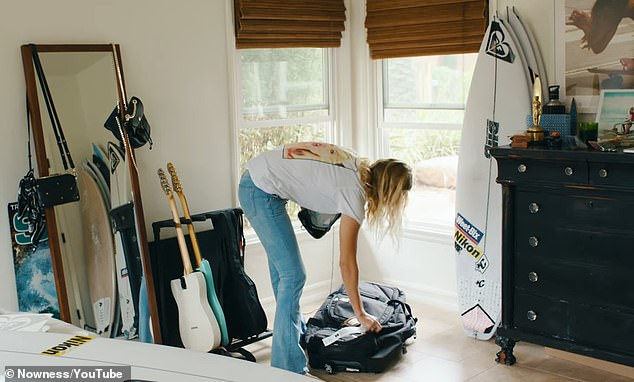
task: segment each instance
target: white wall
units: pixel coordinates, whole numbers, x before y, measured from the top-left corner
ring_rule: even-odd
[[[24,80],[19,47],[25,43],[120,43],[128,92],[140,96],[144,101],[156,144],[152,151],[141,149],[138,153],[138,164],[141,171],[141,184],[147,223],[169,217],[169,211],[156,177],[156,169],[171,160],[179,169],[192,212],[222,208],[233,205],[230,167],[227,162],[231,155],[228,102],[224,1],[191,0],[180,2],[165,0],[144,0],[131,2],[119,0],[63,0],[52,2],[3,0],[0,25],[0,123],[3,128],[3,138],[0,142],[0,160],[2,164],[3,181],[0,187],[0,203],[4,206],[15,199],[19,179],[26,171],[26,134],[24,110]],[[0,219],[0,306],[11,309],[17,307],[8,224],[6,219]]]
[[[171,160],[179,171],[192,213],[235,206],[231,162],[233,146],[230,121],[226,35],[226,1],[190,0],[177,2],[169,0],[139,0],[134,2],[119,0],[62,0],[47,2],[34,0],[14,1],[0,0],[2,11],[0,15],[0,123],[4,136],[0,143],[0,158],[3,180],[0,185],[0,206],[15,201],[18,182],[26,171],[26,123],[24,111],[24,82],[20,46],[26,43],[120,43],[128,95],[138,95],[144,101],[155,144],[151,151],[146,147],[137,151],[137,155],[147,228],[152,222],[169,218],[169,209],[156,177],[156,170]],[[0,308],[17,309],[17,303],[8,222],[0,218]],[[246,269],[261,286],[260,297],[265,299],[271,295],[268,289],[268,271],[263,253],[258,253],[256,246],[250,246]],[[305,256],[312,258],[311,254],[330,259],[330,244],[321,241],[306,245]],[[324,255],[322,247],[329,249]],[[317,278],[309,274],[310,281]],[[153,239],[149,229],[149,240]]]
[[[51,2],[32,0],[12,1],[0,0],[2,11],[0,15],[0,122],[4,136],[0,143],[0,159],[3,181],[0,185],[0,206],[15,200],[18,181],[26,171],[24,99],[24,81],[19,46],[25,43],[120,43],[128,92],[141,97],[145,103],[155,145],[153,149],[142,148],[137,153],[143,199],[147,223],[168,218],[169,211],[155,175],[156,169],[171,160],[179,171],[192,212],[206,211],[235,205],[231,159],[235,156],[231,134],[230,85],[227,42],[226,6],[231,1],[217,0],[134,0],[58,0]],[[455,300],[454,256],[451,231],[444,234],[406,235],[398,250],[387,243],[377,244],[365,233],[359,245],[362,278],[400,283],[413,297],[448,304]],[[348,0],[349,14],[344,42],[337,55],[351,66],[338,81],[338,89],[352,89],[339,104],[344,114],[341,137],[346,144],[354,146],[361,154],[372,156],[374,152],[372,82],[373,68],[368,56],[365,38],[363,1]],[[515,5],[536,36],[545,59],[549,75],[554,78],[554,56],[552,0],[494,0],[492,5],[501,11],[507,5]],[[317,241],[304,236],[300,240],[308,273],[308,285],[305,294],[315,291],[318,296],[330,289],[330,276],[334,275],[334,287],[340,282],[332,249],[338,243],[333,236]],[[0,219],[0,308],[14,309],[17,305],[8,225],[6,219]],[[247,248],[247,271],[255,281],[265,305],[272,304],[265,254],[259,246],[250,244]]]

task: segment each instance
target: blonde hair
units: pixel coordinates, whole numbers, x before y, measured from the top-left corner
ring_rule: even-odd
[[[412,171],[409,165],[402,161],[395,159],[380,159],[370,165],[365,159],[360,164],[361,180],[363,185],[367,203],[366,214],[368,225],[382,235],[389,234],[395,241],[401,231],[404,209],[407,203],[408,192],[412,187]]]

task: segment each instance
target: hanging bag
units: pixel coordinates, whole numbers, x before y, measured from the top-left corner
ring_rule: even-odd
[[[141,147],[149,142],[151,150],[153,142],[150,135],[151,127],[144,114],[144,107],[142,101],[137,97],[133,96],[128,103],[123,105],[124,110],[123,121],[121,120],[120,105],[115,106],[115,107],[104,123],[104,127],[112,132],[115,137],[122,143],[121,130],[125,129],[127,135],[131,146],[136,149]],[[121,96],[126,97],[123,88],[123,82],[118,61],[118,54],[113,44],[113,52],[115,63],[115,72],[117,79],[118,85],[121,89]],[[123,102],[126,102],[124,97]]]
[[[340,217],[342,213],[334,214],[327,214],[321,213],[302,207],[298,213],[298,218],[303,226],[310,235],[316,239],[323,237]]]
[[[64,168],[65,173],[46,176],[38,178],[34,178],[34,188],[38,195],[38,202],[41,207],[50,207],[67,203],[78,201],[80,197],[77,185],[76,172],[74,165],[61,125],[39,57],[35,44],[30,44],[34,64],[53,130]],[[28,121],[29,140],[29,172],[23,181],[25,181],[25,190],[31,180],[29,174],[32,176],[33,171],[30,159],[30,118],[27,117]],[[27,114],[29,113],[27,99]]]

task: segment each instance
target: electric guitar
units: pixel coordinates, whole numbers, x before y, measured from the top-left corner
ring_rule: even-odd
[[[172,163],[167,163],[167,169],[171,176],[173,189],[179,197],[185,218],[188,222],[188,231],[197,265],[197,270],[204,274],[207,288],[207,297],[211,308],[214,313],[220,327],[221,333],[221,344],[226,347],[229,343],[229,337],[224,313],[217,296],[215,288],[213,275],[210,263],[207,259],[202,259],[194,227],[181,183],[179,179],[175,168]]]
[[[159,168],[158,175],[164,192],[167,196],[176,230],[177,238],[184,269],[184,275],[178,279],[171,280],[171,290],[178,307],[179,315],[179,328],[181,339],[185,348],[197,351],[207,352],[219,346],[221,339],[220,328],[208,302],[205,278],[202,273],[193,271],[184,235],[181,226],[180,219],[174,197],[166,176],[163,170]]]

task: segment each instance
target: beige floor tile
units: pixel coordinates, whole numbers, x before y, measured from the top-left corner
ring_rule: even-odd
[[[467,380],[469,382],[490,382],[494,381],[513,382],[571,382],[575,380],[561,376],[534,370],[524,368],[516,365],[515,366],[497,365],[476,376]]]
[[[522,342],[518,342],[515,347],[514,353],[517,359],[517,364],[523,368],[547,372],[586,382],[602,382],[606,381],[613,382],[619,382],[632,381],[632,379],[617,375],[598,369],[582,365],[577,363],[550,356],[544,352],[544,348],[541,346]]]
[[[487,352],[494,358],[499,348],[494,344],[493,340],[487,341],[482,341],[466,336],[460,327],[453,327],[453,328],[437,333],[428,337],[423,336],[420,340],[417,339],[415,343],[411,346],[413,350],[418,351],[431,356],[444,359],[455,362],[459,362],[474,355]]]

